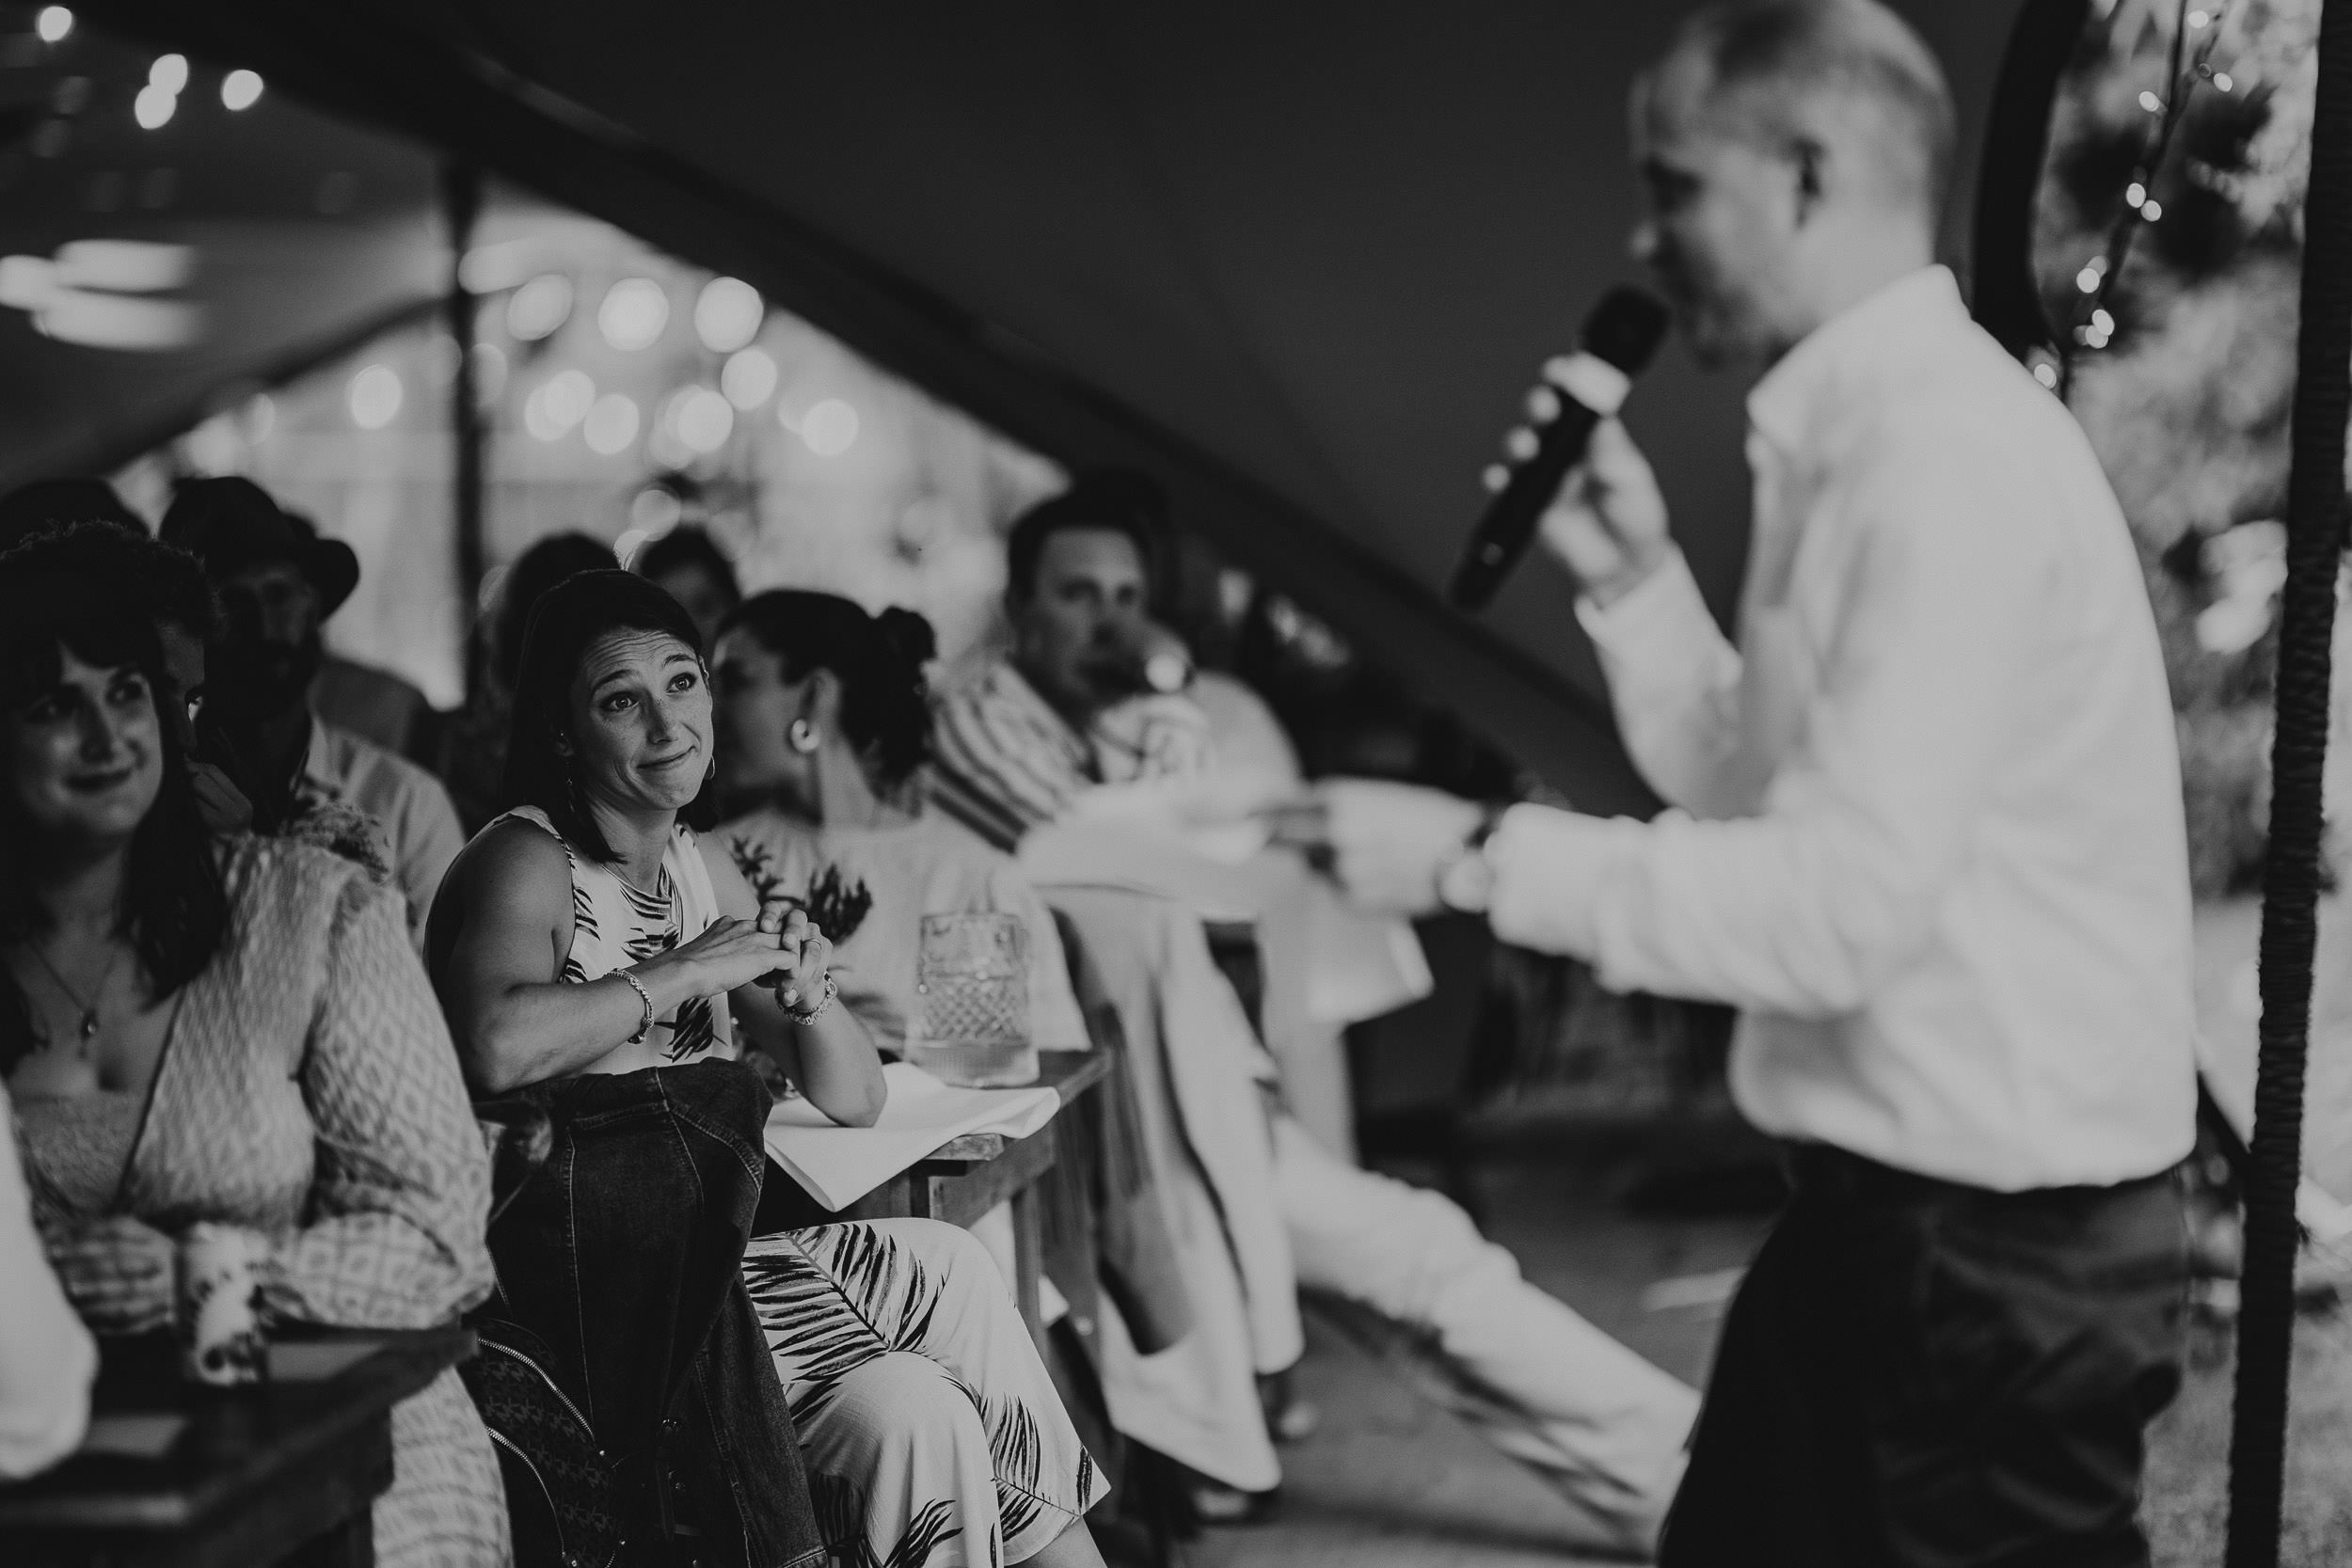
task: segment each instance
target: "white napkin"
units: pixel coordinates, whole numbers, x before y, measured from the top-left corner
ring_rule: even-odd
[[[875,1127],[851,1129],[834,1123],[803,1097],[775,1104],[766,1122],[764,1143],[767,1152],[829,1212],[845,1208],[955,1138],[981,1132],[1022,1139],[1048,1124],[1059,1105],[1058,1092],[1048,1086],[1004,1089],[972,1089],[948,1085],[909,1063],[888,1063],[883,1068],[887,1102]]]

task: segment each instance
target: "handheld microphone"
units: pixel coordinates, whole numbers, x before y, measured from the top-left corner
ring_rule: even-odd
[[[1489,466],[1482,479],[1495,497],[1480,519],[1451,582],[1449,596],[1456,608],[1483,610],[1524,554],[1564,478],[1583,457],[1595,427],[1620,408],[1633,383],[1656,353],[1668,328],[1668,314],[1662,303],[1639,290],[1621,286],[1608,293],[1585,320],[1578,352],[1551,359],[1544,368],[1544,382],[1530,394],[1527,408],[1533,424],[1514,428],[1504,442],[1508,462]]]

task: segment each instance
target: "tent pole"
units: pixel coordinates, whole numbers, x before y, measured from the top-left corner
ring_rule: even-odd
[[[440,190],[450,249],[450,277],[444,303],[446,328],[457,349],[450,385],[453,489],[453,540],[461,612],[470,619],[476,613],[485,569],[484,510],[484,428],[476,388],[473,353],[475,301],[465,281],[463,261],[470,247],[481,203],[482,175],[478,165],[449,158],[440,165]]]
[[[2299,1239],[2295,1216],[2320,872],[2323,768],[2329,716],[2330,647],[2344,515],[2346,420],[2352,410],[2352,0],[2325,0],[2322,9],[2305,232],[2288,505],[2288,578],[2283,591],[2272,760],[2273,785],[2260,956],[2261,1025],[2254,1127],[2245,1195],[2245,1239],[2233,1439],[2227,1568],[2275,1568],[2280,1544],[2288,1388],[2293,1337],[2293,1272]]]
[[[2024,0],[2006,45],[1984,133],[1972,229],[1971,290],[1974,318],[2021,361],[2034,349],[2055,347],[2033,268],[2032,228],[2058,87],[2082,36],[2090,9],[2089,0]]]

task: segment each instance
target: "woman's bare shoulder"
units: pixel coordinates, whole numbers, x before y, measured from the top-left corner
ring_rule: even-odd
[[[453,902],[475,913],[495,911],[507,914],[568,915],[572,897],[571,858],[565,845],[552,833],[530,822],[512,818],[496,822],[479,832],[459,854],[447,875],[438,902]]]

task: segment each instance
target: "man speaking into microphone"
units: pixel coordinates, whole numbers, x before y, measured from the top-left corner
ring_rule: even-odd
[[[1709,6],[1633,88],[1632,142],[1647,208],[1633,239],[1703,363],[1748,372],[1755,525],[1734,644],[1718,631],[1675,544],[1651,470],[1619,424],[1605,422],[1543,521],[1542,537],[1573,571],[1630,755],[1673,810],[1646,825],[1522,804],[1500,812],[1408,787],[1339,781],[1286,823],[1363,902],[1485,911],[1504,940],[1589,960],[1611,988],[1734,1003],[1744,1015],[1729,1071],[1742,1112],[1786,1143],[1795,1194],[1732,1306],[1660,1560],[1671,1568],[1836,1564],[2145,1564],[2136,1515],[2144,1425],[2177,1387],[2185,1264],[2175,1166],[2191,1149],[2194,1113],[2189,890],[2173,721],[2154,629],[2127,529],[2090,449],[2064,407],[1974,325],[1933,245],[1953,149],[1953,105],[1931,52],[1895,14],[1867,0]]]

